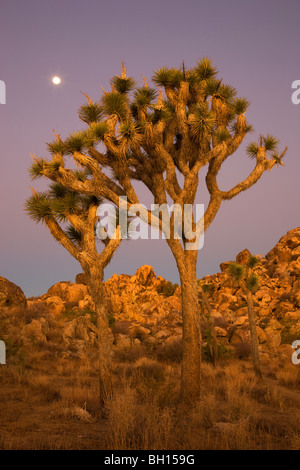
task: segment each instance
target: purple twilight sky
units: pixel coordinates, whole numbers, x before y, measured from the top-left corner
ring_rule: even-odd
[[[300,105],[291,104],[292,82],[300,79],[299,49],[300,39],[300,0],[150,0],[113,0],[109,1],[95,0],[1,0],[0,5],[0,80],[6,81],[6,104],[0,104],[0,153],[1,157],[0,194],[1,233],[0,274],[21,286],[28,296],[44,293],[52,284],[61,280],[72,280],[80,270],[79,264],[51,237],[46,228],[31,221],[23,210],[24,201],[30,194],[30,185],[38,188],[39,184],[31,182],[27,170],[31,162],[30,153],[46,156],[45,142],[51,141],[53,128],[63,136],[82,127],[76,113],[83,100],[80,90],[97,100],[101,95],[101,86],[107,89],[110,77],[120,72],[121,59],[125,61],[128,73],[142,84],[142,73],[150,80],[154,70],[163,66],[179,66],[184,58],[187,67],[192,67],[201,56],[210,56],[226,82],[236,87],[240,96],[246,96],[252,103],[247,116],[256,130],[225,166],[219,179],[221,189],[229,188],[249,173],[254,164],[244,155],[246,143],[256,138],[259,133],[271,133],[280,138],[282,146],[289,145],[284,167],[277,167],[267,174],[250,190],[224,204],[205,237],[204,248],[199,252],[198,277],[218,271],[220,262],[233,259],[238,251],[246,247],[254,253],[266,253],[285,232],[299,225],[300,134],[299,129]],[[152,264],[157,274],[178,283],[176,266],[164,240],[124,242],[107,269],[106,278],[115,272],[133,274],[141,264]],[[202,181],[197,202],[207,204],[207,195]],[[53,74],[62,77],[62,86],[54,87],[50,81]]]

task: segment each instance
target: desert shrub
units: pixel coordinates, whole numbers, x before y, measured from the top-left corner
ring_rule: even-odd
[[[202,285],[200,280],[198,280],[198,285],[201,285],[202,289],[203,289],[204,293],[211,294],[214,290],[214,286],[211,284],[205,283],[203,284]]]
[[[142,357],[136,361],[133,365],[127,366],[125,370],[125,374],[127,377],[131,377],[135,378],[135,381],[140,380],[147,380],[151,379],[157,382],[162,382],[165,378],[165,365],[154,360],[146,357]]]
[[[245,359],[251,356],[251,345],[249,342],[245,341],[240,341],[242,342],[236,343],[233,345],[237,356],[240,359]]]
[[[132,322],[128,321],[124,321],[118,322],[116,321],[113,326],[112,328],[113,332],[115,335],[119,334],[128,335],[129,333],[130,327],[132,326]]]
[[[65,306],[66,310],[71,310],[76,307],[78,306],[78,301],[65,301]]]
[[[182,354],[182,341],[183,340],[179,339],[173,341],[169,343],[163,343],[157,346],[154,351],[154,355],[156,359],[163,362],[172,363],[179,363],[181,362]]]
[[[300,379],[299,375],[298,366],[291,364],[285,364],[285,368],[279,369],[276,373],[276,377],[281,385],[295,387],[299,385]]]
[[[109,427],[110,431],[107,436],[106,449],[113,449],[140,450],[161,449],[163,450],[171,448],[174,437],[173,411],[168,408],[160,408],[153,400],[146,403],[140,403],[136,391],[130,387],[126,387],[121,393],[116,394],[107,404]]]
[[[281,343],[284,344],[292,344],[294,341],[299,339],[299,333],[296,328],[295,330],[293,327],[293,322],[291,321],[284,323],[284,327],[281,332]]]
[[[167,282],[163,284],[161,288],[159,289],[158,293],[163,294],[164,297],[168,297],[174,295],[174,293],[178,286],[177,282],[173,284],[171,281],[167,281]]]
[[[142,357],[147,355],[146,352],[145,348],[141,345],[137,345],[133,344],[130,348],[115,348],[115,356],[114,356],[116,361],[125,362],[135,362]]]
[[[214,317],[214,326],[226,329],[230,326],[230,324],[225,318],[221,317]]]

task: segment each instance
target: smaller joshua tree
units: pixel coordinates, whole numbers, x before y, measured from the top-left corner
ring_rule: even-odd
[[[96,225],[98,220],[97,209],[102,201],[100,197],[83,195],[78,191],[70,191],[60,183],[51,183],[48,192],[39,193],[33,190],[33,195],[26,201],[25,208],[30,217],[35,221],[44,223],[48,228],[51,234],[80,264],[87,278],[95,308],[97,317],[98,337],[99,363],[100,408],[102,412],[110,381],[110,374],[113,337],[108,323],[107,306],[105,296],[105,290],[103,282],[105,268],[110,261],[121,241],[120,227],[117,220],[116,230],[112,239],[102,237],[101,241],[105,244],[103,250],[98,253],[97,244]],[[83,167],[83,171],[69,170],[78,182],[90,179],[89,169]],[[40,176],[40,163],[35,159],[30,171],[33,178]],[[47,170],[51,173],[53,164],[49,163],[43,176],[47,176]],[[57,145],[60,145],[60,137],[57,135]],[[100,227],[103,232],[107,229]],[[49,146],[51,151],[51,143]]]
[[[237,281],[245,293],[246,295],[248,307],[248,314],[251,338],[251,348],[253,364],[255,373],[258,378],[262,378],[262,375],[260,366],[258,346],[258,340],[256,328],[253,295],[259,288],[259,276],[254,272],[254,268],[259,262],[259,258],[250,254],[248,260],[245,265],[234,262],[230,263],[229,268],[229,273],[232,278]]]

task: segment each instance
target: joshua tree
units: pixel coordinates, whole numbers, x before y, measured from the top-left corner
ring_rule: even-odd
[[[234,262],[229,264],[229,273],[233,279],[237,281],[244,291],[246,295],[248,307],[248,314],[251,338],[251,348],[254,370],[257,377],[262,378],[259,358],[258,343],[254,308],[253,295],[258,289],[259,285],[259,278],[257,274],[253,272],[253,268],[259,263],[259,259],[257,257],[250,255],[246,264],[244,265]]]
[[[97,209],[101,201],[100,197],[83,195],[75,191],[69,191],[63,183],[52,183],[48,191],[40,194],[33,190],[33,195],[28,199],[25,206],[28,213],[34,221],[45,223],[53,237],[79,262],[88,280],[97,316],[98,338],[99,364],[100,408],[102,412],[110,376],[112,336],[108,323],[107,309],[103,281],[104,269],[110,261],[121,240],[119,225],[115,233],[115,238],[103,239],[105,245],[103,251],[98,253],[96,244],[95,227],[97,219]],[[78,181],[85,180],[90,172],[86,169],[82,172],[69,170]],[[33,178],[40,163],[36,160],[31,170]],[[57,135],[57,144],[60,140]]]
[[[133,79],[127,75],[123,64],[121,76],[114,76],[111,80],[111,91],[103,91],[103,95],[99,102],[94,102],[87,96],[87,103],[80,108],[79,116],[88,125],[85,130],[72,134],[65,140],[59,139],[50,145],[51,160],[38,159],[34,165],[34,174],[43,175],[60,184],[70,191],[91,196],[100,196],[118,206],[120,197],[124,197],[127,210],[140,203],[133,180],[141,181],[152,194],[154,203],[160,206],[169,202],[179,205],[184,215],[187,204],[194,205],[199,182],[199,171],[206,168],[206,184],[210,198],[204,217],[204,230],[208,228],[214,219],[223,201],[228,201],[255,184],[266,170],[271,170],[276,164],[280,164],[285,152],[277,154],[278,139],[269,135],[260,137],[257,143],[249,145],[247,153],[255,162],[254,168],[247,178],[228,190],[221,190],[216,180],[223,163],[236,151],[251,128],[244,117],[250,103],[244,98],[237,97],[237,91],[217,77],[217,72],[210,59],[201,59],[193,69],[187,70],[183,64],[181,68],[163,68],[156,71],[153,78],[154,86],[150,87],[145,78],[143,87],[136,87]],[[200,381],[200,351],[201,345],[196,271],[198,251],[192,242],[198,241],[196,235],[188,234],[179,239],[173,211],[170,217],[171,232],[167,242],[175,259],[181,280],[183,327],[183,345],[181,389],[183,399],[192,400],[199,395]],[[78,179],[72,170],[66,167],[66,158],[69,154],[80,165],[87,169],[92,177]],[[201,230],[202,219],[197,227],[193,219],[193,230]],[[159,213],[159,226],[162,231],[162,214]],[[148,211],[148,223],[153,219]]]

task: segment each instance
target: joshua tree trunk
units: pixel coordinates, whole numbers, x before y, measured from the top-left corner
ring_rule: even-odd
[[[196,261],[190,255],[190,253],[185,253],[181,259],[181,263],[177,262],[179,269],[181,282],[182,304],[183,330],[183,350],[182,359],[181,382],[181,397],[183,401],[190,402],[199,397],[200,389],[200,375],[201,353],[201,334],[199,308],[197,288]]]
[[[262,378],[262,375],[260,366],[258,346],[258,339],[257,335],[255,318],[253,298],[252,294],[247,288],[248,316],[249,320],[251,339],[251,343],[252,357],[255,374],[258,376],[256,377]]]
[[[95,309],[97,318],[98,338],[99,377],[99,389],[100,411],[101,416],[103,416],[103,406],[111,389],[111,370],[112,352],[113,336],[108,323],[107,306],[105,295],[105,288],[103,282],[103,269],[99,268],[99,266],[93,266],[88,269],[89,286],[90,286],[92,298],[95,304]]]

